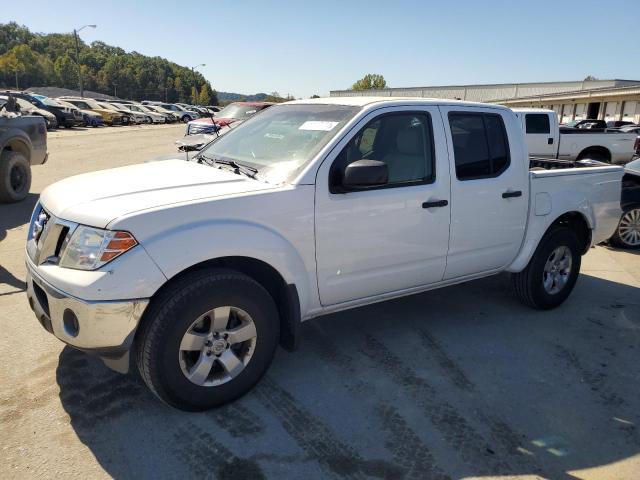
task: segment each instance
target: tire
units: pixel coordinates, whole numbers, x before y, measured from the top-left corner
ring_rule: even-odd
[[[640,249],[640,204],[637,205],[627,206],[624,210],[618,225],[614,234],[611,238],[611,243],[618,247],[626,249]]]
[[[186,115],[184,115],[181,119],[183,123],[187,123],[192,120],[191,119],[190,116]]]
[[[147,116],[145,118],[145,122],[148,124],[153,124],[153,119],[151,117]]]
[[[22,153],[13,151],[5,150],[0,157],[0,202],[5,202],[9,203],[18,202],[26,198],[30,189],[32,176],[29,162]]]
[[[279,316],[274,300],[264,288],[250,277],[232,270],[216,269],[206,269],[187,274],[161,293],[147,309],[135,343],[137,365],[142,378],[155,395],[168,404],[181,410],[192,411],[204,410],[225,404],[245,394],[258,382],[272,361],[279,338]],[[217,346],[231,340],[217,336],[206,346],[182,349],[190,332],[191,339],[213,331],[213,319],[206,323],[208,318],[225,317],[216,313],[230,306],[232,314],[226,313],[230,325],[240,319],[244,325],[247,315],[253,323],[255,338],[229,346],[222,345],[222,356],[215,352]],[[222,366],[227,351],[247,360],[236,365],[245,365],[236,373],[232,374]],[[197,378],[197,366],[205,361],[213,362],[213,366],[204,375]],[[204,325],[197,322],[204,317]],[[196,328],[205,333],[194,333]],[[227,332],[234,332],[233,328],[227,328]],[[188,374],[192,374],[193,381],[188,378]]]
[[[580,246],[576,234],[566,226],[557,226],[551,228],[542,238],[534,254],[526,268],[521,272],[512,274],[512,283],[517,297],[525,304],[533,308],[545,310],[554,308],[564,302],[573,290],[579,274],[581,262]],[[544,273],[549,261],[552,265],[554,260],[558,260],[558,255],[554,259],[550,257],[560,250],[567,255],[560,258],[570,258],[569,268],[553,270],[549,273]],[[554,278],[554,271],[558,279],[556,283],[551,281],[549,286],[549,280]]]

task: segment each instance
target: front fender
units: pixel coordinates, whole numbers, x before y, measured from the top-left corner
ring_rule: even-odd
[[[167,278],[171,278],[194,265],[218,258],[236,256],[253,258],[265,262],[279,272],[287,284],[294,284],[298,291],[302,313],[308,311],[312,302],[311,298],[313,286],[309,282],[315,272],[309,272],[298,250],[284,237],[276,231],[266,226],[246,221],[230,220],[214,220],[203,223],[183,224],[178,228],[163,231],[143,241],[143,246]]]

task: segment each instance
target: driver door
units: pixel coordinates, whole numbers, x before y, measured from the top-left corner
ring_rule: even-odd
[[[315,216],[317,275],[321,303],[326,306],[397,292],[441,281],[444,275],[449,237],[449,172],[445,134],[437,107],[413,107],[380,108],[366,116],[333,150],[320,167],[316,181],[316,205]],[[364,190],[345,190],[339,187],[346,165],[362,158],[384,161],[389,168],[389,183]]]

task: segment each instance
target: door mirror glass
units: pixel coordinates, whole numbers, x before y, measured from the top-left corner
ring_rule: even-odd
[[[381,161],[368,159],[362,159],[351,163],[346,167],[343,180],[343,186],[349,189],[364,189],[368,187],[384,185],[388,182],[388,169],[387,164]]]

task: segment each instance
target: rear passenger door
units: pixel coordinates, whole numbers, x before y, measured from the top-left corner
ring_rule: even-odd
[[[525,139],[529,151],[529,155],[534,156],[550,158],[554,158],[557,150],[557,137],[551,133],[551,123],[548,113],[525,113],[524,118]]]
[[[502,268],[511,263],[519,251],[524,234],[528,205],[528,164],[522,142],[509,143],[509,138],[521,138],[522,132],[513,113],[509,110],[451,106],[441,107],[449,148],[451,180],[451,221],[449,249],[444,280],[489,272]]]

